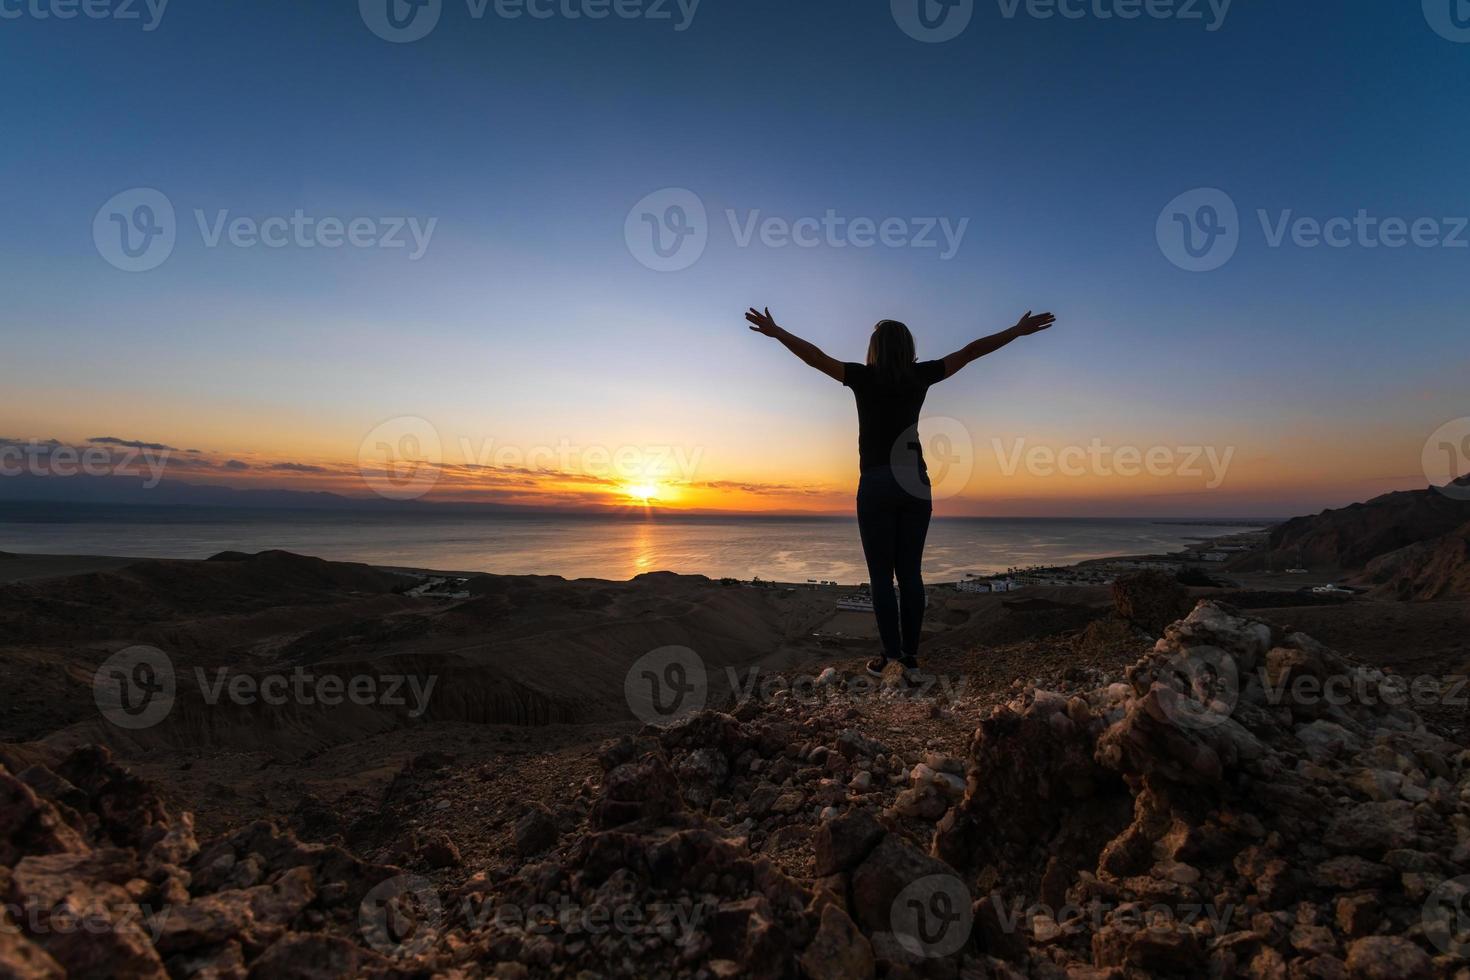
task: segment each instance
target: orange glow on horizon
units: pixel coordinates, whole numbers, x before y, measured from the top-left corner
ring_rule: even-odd
[[[1234,432],[1221,433],[1218,452],[1177,451],[1172,440],[1146,440],[1130,459],[1114,454],[1092,462],[1088,443],[1062,433],[1033,434],[1022,443],[975,438],[969,447],[926,450],[935,487],[936,513],[942,516],[1192,515],[1285,517],[1364,500],[1386,491],[1426,487],[1416,440],[1385,433],[1370,452],[1302,430],[1285,430],[1253,442]],[[460,442],[445,439],[439,455],[413,455],[409,475],[423,468],[433,473],[421,502],[628,513],[852,514],[858,471],[841,446],[819,455],[750,458],[750,447],[687,447],[627,442],[629,462],[619,462],[618,451],[572,456],[571,465],[500,443],[492,448],[518,451],[506,461],[492,452],[465,452]],[[234,489],[324,492],[357,499],[374,498],[373,478],[402,485],[405,464],[390,459],[354,458],[349,450],[335,454],[175,449],[165,454],[164,481]],[[1147,472],[1149,447],[1160,449],[1175,472]],[[80,437],[69,445],[99,444]]]

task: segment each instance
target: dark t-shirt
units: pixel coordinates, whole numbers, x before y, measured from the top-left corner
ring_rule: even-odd
[[[916,428],[928,388],[946,377],[942,361],[926,361],[915,364],[913,384],[897,388],[880,379],[871,367],[856,363],[845,363],[843,384],[853,390],[859,415],[860,468],[864,470],[889,466],[923,466],[924,462]]]

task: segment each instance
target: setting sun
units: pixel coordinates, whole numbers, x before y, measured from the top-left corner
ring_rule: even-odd
[[[656,484],[646,483],[625,486],[624,491],[629,498],[643,503],[648,503],[659,498],[661,494],[661,488]]]

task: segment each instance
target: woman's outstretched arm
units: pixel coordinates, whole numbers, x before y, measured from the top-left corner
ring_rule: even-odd
[[[751,330],[776,339],[805,363],[840,382],[844,381],[845,371],[843,363],[831,357],[814,345],[790,333],[777,325],[767,308],[762,312],[752,308],[745,314]]]
[[[1016,339],[1046,330],[1054,324],[1056,318],[1050,313],[1033,315],[1029,310],[1015,326],[996,334],[978,339],[944,358],[945,377],[951,377],[971,362],[998,350]]]

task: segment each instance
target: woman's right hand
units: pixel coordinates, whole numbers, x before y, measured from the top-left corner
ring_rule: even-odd
[[[1032,311],[1028,311],[1012,329],[1016,336],[1028,336],[1050,328],[1055,323],[1055,317],[1050,313],[1037,314],[1033,315]]]

